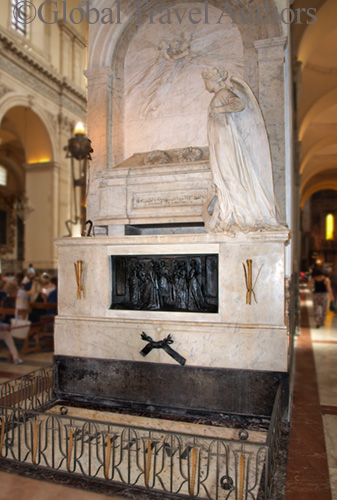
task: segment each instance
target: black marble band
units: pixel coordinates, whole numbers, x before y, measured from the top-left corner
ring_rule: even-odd
[[[251,370],[227,369],[155,363],[137,361],[115,360],[62,356],[57,355],[54,359],[56,367],[55,382],[56,396],[64,400],[75,400],[115,407],[121,407],[172,412],[185,415],[230,414],[253,416],[270,417],[277,389],[280,383],[284,385],[283,396],[284,413],[288,403],[288,374],[284,372],[271,372]]]

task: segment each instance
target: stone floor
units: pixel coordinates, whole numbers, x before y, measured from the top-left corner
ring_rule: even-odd
[[[285,500],[337,500],[337,350],[337,316],[329,312],[325,327],[316,330],[312,313],[311,296],[307,290],[302,291],[302,323],[301,334],[296,340],[296,362],[292,418],[290,433],[289,457]],[[60,500],[95,500],[119,498],[109,495],[105,492],[95,493],[89,485],[86,490],[77,489],[64,484],[53,484],[47,474],[41,472],[39,480],[28,477],[29,472],[22,476],[0,470],[0,500],[32,500]],[[48,365],[52,362],[52,352],[29,354],[24,357],[24,365],[9,364],[4,356],[0,354],[0,382],[16,377]],[[146,500],[146,495],[138,495],[130,492],[129,498]]]
[[[301,334],[296,340],[294,385],[292,415],[290,434],[286,491],[286,500],[337,500],[337,355],[337,317],[334,313],[328,312],[325,326],[316,330],[312,307],[312,295],[307,289],[303,289],[301,295]]]
[[[113,498],[104,495],[88,492],[84,492],[79,489],[71,488],[43,481],[32,479],[25,477],[19,477],[14,474],[2,472],[0,470],[0,482],[1,486],[0,491],[0,500],[33,500],[98,500],[109,499]]]

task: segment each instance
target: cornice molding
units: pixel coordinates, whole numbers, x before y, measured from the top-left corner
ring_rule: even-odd
[[[5,56],[7,51],[19,61],[35,71],[42,77],[57,85],[61,92],[67,91],[85,104],[87,100],[85,92],[84,92],[77,88],[65,77],[60,76],[58,73],[45,65],[23,49],[18,46],[17,43],[8,36],[2,31],[0,31],[0,52]]]

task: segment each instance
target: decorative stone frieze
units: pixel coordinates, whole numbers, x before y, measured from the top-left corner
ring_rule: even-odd
[[[0,64],[3,71],[8,73],[13,77],[31,87],[39,94],[58,104],[60,103],[60,98],[66,107],[78,115],[83,115],[86,107],[86,97],[85,93],[66,78],[61,76],[48,65],[38,60],[24,49],[20,47],[4,33],[0,31]],[[0,87],[0,96],[3,95]]]

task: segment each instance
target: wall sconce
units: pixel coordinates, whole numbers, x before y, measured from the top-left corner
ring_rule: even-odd
[[[81,236],[88,236],[91,234],[86,234],[86,206],[87,184],[87,174],[88,160],[92,160],[91,155],[93,151],[90,139],[85,134],[85,129],[82,122],[78,122],[75,127],[74,132],[74,136],[68,140],[68,145],[63,149],[67,151],[66,158],[71,158],[71,169],[73,190],[74,210],[74,220],[66,220],[66,226],[68,230],[68,236],[72,236],[71,224],[73,225],[80,224],[81,228]],[[78,214],[77,188],[80,188],[80,209]]]
[[[22,197],[17,199],[14,208],[15,208],[15,212],[18,218],[24,221],[28,218],[31,213],[35,210],[34,207],[29,204],[29,199],[25,196]]]

